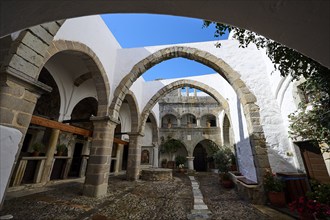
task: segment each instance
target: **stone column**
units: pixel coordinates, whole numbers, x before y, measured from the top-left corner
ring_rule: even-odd
[[[154,147],[153,150],[153,167],[158,168],[159,166],[159,158],[158,160],[159,154],[159,147],[157,142],[153,142]]]
[[[189,87],[186,87],[186,95],[188,98],[189,94]]]
[[[201,127],[201,118],[196,118],[196,125],[197,127]]]
[[[188,164],[188,169],[192,171],[194,170],[194,165],[193,160],[194,162],[194,157],[192,156],[193,157],[187,156]]]
[[[122,169],[122,162],[123,154],[124,146],[123,144],[119,144],[117,145],[116,160],[115,167],[114,172],[115,170],[115,175],[118,175],[119,171],[123,170]]]
[[[197,91],[194,87],[193,91],[194,89],[194,97],[197,97]]]
[[[8,161],[8,163],[13,163],[12,169],[11,169],[8,182],[9,182],[15,171],[16,164],[17,164],[23,142],[30,123],[33,112],[38,99],[42,93],[51,91],[50,87],[42,83],[37,81],[30,77],[25,78],[23,74],[18,72],[13,69],[7,69],[6,71],[0,72],[0,125],[16,129],[22,134],[20,141],[17,147],[17,151],[13,152],[15,157],[14,161]],[[2,139],[10,138],[9,136],[5,136],[5,134],[1,134]],[[7,184],[5,191],[6,192],[9,184]]]
[[[129,146],[128,155],[127,174],[127,180],[138,180],[139,178],[140,167],[141,155],[141,141],[142,134],[138,133],[129,133]]]
[[[177,127],[181,127],[181,118],[177,118]]]
[[[179,97],[183,96],[181,94],[181,88],[179,88],[178,91],[178,97]]]
[[[98,197],[107,194],[108,179],[110,170],[112,148],[114,135],[114,131],[117,124],[117,122],[108,116],[104,116],[102,117],[95,117],[91,118],[94,126],[93,135],[92,147],[90,151],[90,156],[87,169],[83,192],[84,195],[94,197]]]
[[[48,146],[46,154],[46,158],[44,166],[43,173],[42,171],[41,183],[47,183],[50,179],[50,177],[54,160],[54,155],[56,148],[57,143],[60,132],[60,130],[58,129],[52,129],[52,131],[48,145]]]

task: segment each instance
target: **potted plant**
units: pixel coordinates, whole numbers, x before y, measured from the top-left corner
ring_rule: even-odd
[[[301,196],[296,200],[289,204],[289,209],[293,212],[297,210],[300,219],[304,220],[323,219],[330,219],[330,205],[324,204],[317,201],[318,200],[311,199],[306,196]]]
[[[32,156],[39,156],[40,152],[44,149],[44,145],[42,143],[38,142],[37,142],[32,145],[33,153],[32,151]]]
[[[67,149],[67,146],[64,144],[58,144],[56,147],[57,152],[57,156],[61,156],[65,154]]]
[[[278,207],[282,207],[286,205],[284,190],[283,192],[284,185],[283,181],[278,177],[275,174],[271,173],[269,169],[267,169],[264,176],[263,182],[265,191],[267,192],[268,198],[271,204]]]
[[[237,167],[235,154],[233,153],[231,153],[231,171],[237,171]]]
[[[173,154],[181,147],[182,143],[178,140],[174,139],[169,136],[168,135],[166,142],[163,137],[161,140],[162,140],[161,147],[162,151],[168,153],[169,157],[169,161],[167,163],[167,167],[173,169],[175,168],[175,161],[173,161]]]
[[[184,164],[185,164],[187,160],[186,157],[179,155],[177,155],[175,159],[176,165],[179,169],[178,171],[180,172],[184,172]]]
[[[311,187],[311,191],[307,192],[306,196],[302,196],[297,199],[291,203],[289,205],[290,210],[293,212],[297,211],[299,215],[300,219],[330,219],[330,184],[321,184],[315,180],[311,180],[310,183]]]
[[[164,158],[163,160],[162,158],[161,165],[162,168],[166,168],[167,166],[167,159]]]
[[[228,173],[229,170],[231,165],[231,157],[232,153],[230,149],[226,147],[223,147],[219,149],[213,156],[216,167],[219,171],[220,183],[225,187],[232,187],[233,185],[233,183],[231,179],[230,180],[230,176]]]

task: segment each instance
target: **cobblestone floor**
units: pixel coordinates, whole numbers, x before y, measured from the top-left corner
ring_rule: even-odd
[[[0,211],[0,216],[10,214],[14,216],[14,219],[31,219],[35,220],[44,219],[57,219],[110,220],[143,219],[147,220],[152,219],[168,219],[170,220],[187,219],[193,208],[193,197],[191,183],[187,175],[183,174],[175,174],[172,181],[149,182],[143,181],[130,182],[125,180],[125,176],[110,177],[108,191],[108,195],[99,199],[86,197],[81,195],[82,189],[82,183],[69,183],[47,186],[45,191],[26,196],[6,200],[2,211]],[[196,174],[195,178],[199,183],[205,202],[212,214],[209,215],[211,219],[271,219],[270,217],[262,213],[252,205],[239,199],[234,189],[228,190],[220,188],[216,176],[211,174]]]

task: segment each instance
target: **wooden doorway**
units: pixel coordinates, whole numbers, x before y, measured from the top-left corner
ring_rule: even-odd
[[[303,159],[307,174],[310,179],[314,179],[320,182],[321,183],[330,183],[330,178],[325,164],[324,159],[318,146],[316,142],[310,141],[303,141],[305,142],[301,142],[295,143],[299,146],[301,154]]]

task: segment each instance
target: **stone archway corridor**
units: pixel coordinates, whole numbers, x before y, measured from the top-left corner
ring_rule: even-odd
[[[93,198],[81,196],[83,185],[82,181],[67,182],[49,184],[42,188],[36,188],[24,191],[9,192],[4,206],[2,211],[0,211],[0,216],[12,215],[14,219],[31,219],[35,220],[46,219],[71,219],[98,220],[143,219],[231,219],[257,219],[261,220],[266,219],[292,219],[287,216],[264,206],[255,206],[245,201],[241,200],[234,189],[223,189],[218,183],[218,178],[216,174],[204,173],[197,173],[192,177],[185,174],[175,173],[172,181],[137,181],[133,182],[125,180],[125,176],[121,175],[117,176],[110,176],[109,183],[108,192],[106,196],[99,198]],[[201,200],[204,201],[203,207],[200,206]],[[195,193],[198,188],[200,194]],[[204,210],[206,205],[209,210]]]

